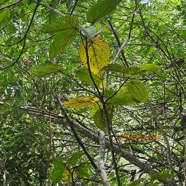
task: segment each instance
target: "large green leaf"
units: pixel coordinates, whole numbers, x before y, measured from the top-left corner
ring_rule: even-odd
[[[39,68],[39,69],[30,76],[30,79],[37,77],[40,77],[52,74],[53,73],[59,72],[63,70],[63,67],[61,65],[57,64],[52,64],[42,67]]]
[[[137,67],[124,68],[122,65],[116,64],[109,64],[105,67],[104,68],[109,70],[113,72],[117,72],[122,73],[126,76],[129,77],[136,77],[134,76],[139,75],[138,73],[140,69]]]
[[[138,103],[140,102],[136,100],[129,94],[128,89],[128,88],[129,87],[125,86],[123,87],[117,92],[116,92],[113,90],[112,89],[105,91],[103,95],[106,100],[108,104],[117,105],[131,105],[137,103]]]
[[[55,158],[52,163],[53,163],[54,167],[52,171],[52,181],[55,186],[63,177],[62,174],[66,168],[65,169],[65,165],[63,161],[63,158]]]
[[[77,31],[75,30],[67,29],[69,30],[62,31],[55,34],[53,41],[50,46],[49,53],[49,55],[51,59],[55,58],[58,54],[63,53],[65,49],[66,48],[74,41],[77,34]]]
[[[56,18],[58,19],[51,21],[53,22],[48,25],[44,26],[43,31],[43,32],[50,33],[59,32],[64,31],[70,29],[70,30],[74,29],[72,30],[76,29],[77,25],[78,25],[78,21],[77,18],[70,16],[65,16],[67,17]]]
[[[127,85],[128,87],[128,91],[132,98],[133,98],[140,102],[146,102],[148,99],[148,93],[146,88],[145,85],[138,80],[134,80],[130,81]]]
[[[128,94],[122,93],[118,93],[112,97],[109,99],[108,99],[107,103],[114,105],[132,105],[140,102],[138,102],[138,101],[133,98]]]
[[[117,64],[108,64],[108,65],[103,68],[103,69],[107,69],[113,72],[123,73],[125,76],[133,78],[138,76],[139,75],[160,69],[161,68],[157,65],[153,64],[147,64],[141,65],[137,67],[133,67],[125,68],[121,65]]]
[[[100,19],[101,18],[109,14],[116,9],[116,6],[122,1],[120,0],[98,0],[96,4],[92,6],[88,12],[87,13],[87,20],[89,23],[93,23]]]

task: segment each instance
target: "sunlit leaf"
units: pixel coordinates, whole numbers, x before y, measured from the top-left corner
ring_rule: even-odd
[[[116,9],[116,6],[122,1],[120,0],[98,0],[96,4],[93,5],[87,13],[87,20],[89,23],[93,23],[100,19],[101,18],[109,14]]]
[[[136,99],[138,101],[142,102],[146,102],[148,99],[148,93],[146,88],[144,84],[137,80],[133,80],[131,81],[127,84],[129,93],[130,94],[132,98]]]
[[[78,70],[75,75],[77,77],[81,80],[91,85],[95,85],[94,84],[90,76],[88,69],[86,67],[82,67],[79,69]],[[97,86],[101,88],[105,87],[105,80],[104,80],[93,74],[92,73],[92,77]]]
[[[104,96],[106,99],[107,97],[107,103],[114,105],[131,105],[137,103],[138,103],[140,102],[136,100],[129,94],[128,89],[128,88],[129,87],[125,86],[123,87],[119,90],[119,91],[115,93],[115,91],[111,89],[112,90],[109,90],[105,91]]]
[[[72,169],[73,170],[68,171],[70,170],[65,169],[63,173],[62,172],[63,180],[68,184],[72,183],[72,181],[76,179],[77,175],[76,171]]]
[[[99,74],[101,69],[109,63],[110,53],[110,48],[108,44],[109,43],[104,42],[99,36],[95,36],[92,40],[88,41],[88,43],[82,43],[79,48],[79,52],[81,60],[86,67],[90,66],[90,69],[93,74]]]
[[[154,64],[143,64],[145,65],[140,65],[138,68],[144,71],[149,72],[159,70],[160,68],[158,65]]]
[[[71,29],[63,31],[56,33],[56,35],[54,37],[53,41],[50,46],[49,53],[50,58],[53,59],[55,57],[59,54],[63,53],[65,49],[66,48],[75,40],[77,33],[77,31],[75,30],[69,30]]]
[[[68,30],[75,30],[77,25],[78,25],[78,21],[77,18],[70,16],[68,16],[64,17],[66,16],[58,18],[57,19],[52,21],[53,22],[48,25],[44,26],[43,31],[43,32],[50,33],[58,32]]]
[[[63,67],[61,65],[57,64],[51,64],[43,67],[41,67],[30,76],[30,79],[37,77],[40,77],[52,74],[53,73],[59,72],[63,70]]]
[[[111,99],[108,99],[107,103],[114,105],[132,105],[138,103],[140,103],[134,99],[128,94],[117,93],[117,94],[112,97]]]
[[[2,21],[7,19],[10,15],[10,13],[7,9],[6,11],[2,11],[0,14],[0,22],[2,22]]]
[[[93,106],[94,105],[98,103],[99,102],[99,98],[95,97],[87,96],[81,96],[83,97],[72,98],[65,102],[64,101],[64,106],[77,109],[82,109]]]

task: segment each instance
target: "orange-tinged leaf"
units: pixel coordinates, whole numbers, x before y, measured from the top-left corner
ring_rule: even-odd
[[[82,62],[86,67],[90,66],[90,70],[92,73],[97,75],[100,74],[100,70],[107,65],[108,65],[110,56],[110,48],[108,44],[109,43],[104,42],[99,36],[95,36],[92,40],[88,41],[88,43],[82,43],[79,48],[79,54]]]
[[[94,105],[98,103],[99,102],[99,98],[95,97],[87,96],[83,96],[85,97],[81,96],[83,97],[72,98],[65,102],[64,101],[64,106],[77,109],[82,109],[93,106]]]

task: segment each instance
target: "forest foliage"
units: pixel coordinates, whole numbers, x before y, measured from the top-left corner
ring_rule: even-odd
[[[0,185],[24,185],[106,185],[125,185],[129,186],[142,185],[152,186],[165,185],[169,186],[184,185],[186,181],[186,170],[185,166],[186,152],[186,57],[186,2],[181,0],[51,0],[1,0],[0,5],[0,62],[0,119]]]

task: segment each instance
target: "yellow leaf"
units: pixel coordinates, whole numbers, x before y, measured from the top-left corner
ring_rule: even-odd
[[[76,179],[77,175],[77,174],[74,170],[70,170],[70,171],[66,169],[63,173],[62,175],[65,182],[68,184],[72,183],[72,181]]]
[[[92,40],[88,41],[88,43],[81,43],[80,47],[79,48],[79,54],[82,62],[86,67],[90,66],[90,70],[93,74],[98,75],[100,74],[100,70],[107,65],[108,65],[110,56],[110,48],[108,44],[109,43],[104,42],[99,36],[95,36]]]
[[[65,102],[64,101],[64,106],[72,108],[80,109],[84,109],[85,108],[90,107],[98,103],[99,102],[99,98],[95,97],[87,96],[83,96],[85,97],[72,98]]]

